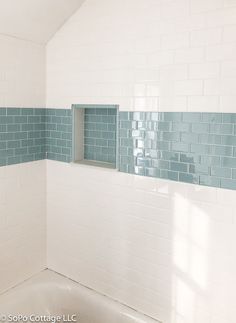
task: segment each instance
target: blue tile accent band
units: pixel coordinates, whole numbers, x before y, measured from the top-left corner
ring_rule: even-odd
[[[67,162],[71,161],[72,133],[72,123],[71,110],[61,109],[18,108],[0,108],[0,166],[4,166],[9,165],[44,159],[46,158],[61,161]]]
[[[226,113],[198,113],[132,112],[119,112],[119,170],[123,172],[145,176],[157,177],[177,181],[236,190],[236,114]],[[72,152],[72,115],[71,110],[63,109],[5,108],[0,108],[0,166],[8,165],[43,159],[47,158],[70,163]],[[92,150],[104,147],[88,144]],[[107,151],[101,150],[104,159],[108,156]],[[85,134],[85,146],[88,142],[90,137]],[[85,126],[90,132],[90,126],[85,119]],[[90,150],[85,147],[86,155]],[[102,139],[95,136],[91,139]],[[113,141],[113,137],[106,139]],[[96,126],[98,121],[94,119]],[[109,122],[105,125],[109,127]],[[113,147],[111,141],[109,145]]]
[[[120,122],[119,127],[120,136],[119,140],[120,146],[119,167],[120,171],[133,174],[162,178],[183,182],[232,189],[236,189],[236,114],[224,113],[185,113],[119,112]]]
[[[117,108],[85,108],[84,111],[84,159],[105,162],[111,164],[115,167],[116,161],[116,122]]]
[[[0,108],[0,166],[15,164],[32,161],[43,159],[46,157],[45,136],[45,109],[15,108]]]
[[[71,110],[65,109],[45,109],[46,111],[45,127],[46,131],[46,136],[45,134],[46,139],[45,146],[46,144],[47,159],[55,160],[65,162],[71,162],[72,150],[72,114]]]

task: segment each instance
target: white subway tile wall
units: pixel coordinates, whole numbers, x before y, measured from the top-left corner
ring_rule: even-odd
[[[48,219],[48,263],[49,267],[95,289],[159,319],[166,323],[234,323],[236,315],[234,300],[236,291],[235,270],[236,234],[234,207],[235,191],[231,191],[185,184],[119,173],[112,171],[47,161]],[[236,0],[87,0],[84,4],[57,33],[47,46],[47,107],[70,108],[72,103],[87,104],[118,104],[121,111],[236,112],[236,93],[235,89],[236,65]]]
[[[5,36],[0,34],[0,107],[25,107],[36,108],[38,107],[43,108],[45,104],[45,46],[28,41],[21,40],[14,37]]]
[[[116,171],[85,166],[47,161],[47,204],[48,266],[52,269],[156,318],[165,323],[234,323],[236,312],[235,307],[236,285],[235,277],[236,265],[236,244],[235,205],[236,192],[214,188],[210,188],[120,173]]]
[[[135,110],[168,111],[235,112],[236,100],[235,72],[236,60],[236,3],[232,0],[138,0],[117,1],[113,0],[87,0],[82,6],[57,33],[47,46],[47,106],[52,107],[70,107],[72,103],[89,104],[120,104],[120,111]]]
[[[46,268],[46,161],[38,161],[29,163],[0,167],[0,262],[0,293],[9,288],[12,287],[42,270]]]

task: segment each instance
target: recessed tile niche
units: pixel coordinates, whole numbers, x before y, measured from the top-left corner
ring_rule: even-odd
[[[117,168],[117,130],[118,106],[114,105],[72,105],[73,113],[73,161],[77,163],[110,168]]]

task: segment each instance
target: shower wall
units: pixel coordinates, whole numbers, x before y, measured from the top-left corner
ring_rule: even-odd
[[[31,108],[44,107],[45,103],[45,47],[29,41],[25,41],[17,38],[0,35],[0,49],[1,47],[0,56],[0,107],[29,107]]]
[[[0,292],[7,289],[28,278],[46,267],[46,172],[46,161],[37,161],[24,164],[8,165],[23,161],[23,156],[27,154],[20,144],[24,138],[19,135],[20,126],[27,114],[31,115],[32,108],[44,107],[45,97],[45,48],[41,45],[11,37],[0,35],[0,111],[1,116],[0,127],[1,137],[0,166]],[[13,122],[9,126],[4,118],[6,107]],[[11,133],[11,138],[4,135],[4,130],[8,126]],[[21,107],[25,114],[22,119],[17,115]],[[15,131],[15,141],[12,136]],[[6,140],[12,139],[11,143]]]
[[[235,202],[236,192],[187,184],[120,173],[113,170],[61,163],[54,161],[47,161],[47,215],[48,267],[100,292],[154,317],[165,323],[210,323],[214,322],[235,323],[235,274],[236,266],[235,255],[236,249]]]
[[[161,320],[165,323],[235,323],[235,303],[236,289],[235,273],[236,231],[234,208],[235,191],[210,187],[204,187],[121,173],[111,170],[47,161],[48,266],[84,284]],[[236,4],[234,0],[87,0],[78,12],[64,25],[47,45],[47,107],[52,108],[70,108],[72,104],[118,104],[121,111],[158,112],[235,112],[236,100]]]

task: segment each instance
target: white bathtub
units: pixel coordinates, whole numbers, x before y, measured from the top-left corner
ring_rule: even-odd
[[[49,270],[45,270],[32,278],[15,287],[0,296],[0,316],[11,322],[15,322],[19,319],[34,322],[39,319],[45,322],[49,319],[52,321],[58,315],[57,322],[69,319],[73,322],[75,320],[79,323],[157,323],[157,321],[150,318],[106,297],[99,294],[94,291],[82,286],[79,284]],[[26,316],[22,319],[20,315]],[[40,316],[44,316],[42,319]]]

